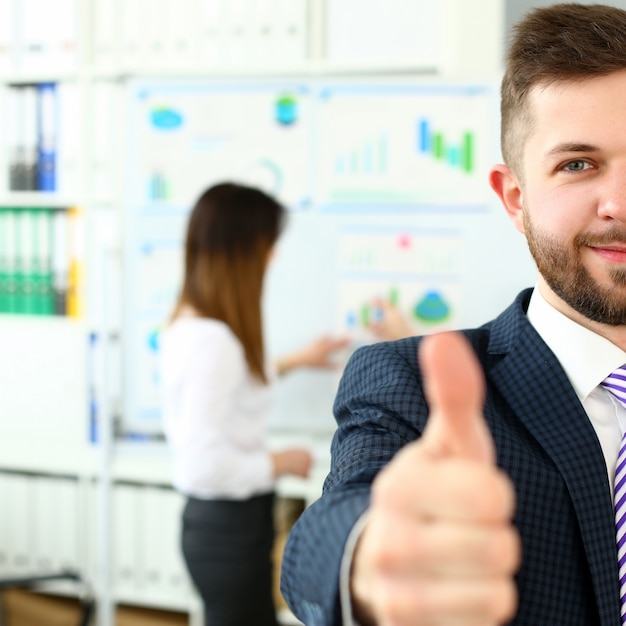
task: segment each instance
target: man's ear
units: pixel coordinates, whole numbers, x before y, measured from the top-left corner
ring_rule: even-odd
[[[497,164],[491,170],[489,176],[489,181],[492,188],[501,200],[501,202],[516,228],[521,233],[525,233],[523,214],[523,202],[521,185],[517,177],[509,167],[503,164]]]

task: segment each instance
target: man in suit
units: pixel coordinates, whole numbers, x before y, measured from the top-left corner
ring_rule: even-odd
[[[392,626],[513,624],[518,625],[615,626],[626,623],[621,606],[626,584],[620,582],[621,532],[616,539],[613,486],[621,440],[626,427],[626,407],[601,383],[626,361],[626,11],[604,6],[563,4],[531,11],[515,28],[502,85],[502,150],[506,165],[493,166],[489,180],[516,228],[525,235],[539,271],[536,287],[525,291],[498,318],[475,330],[376,344],[356,352],[345,371],[334,407],[338,426],[332,447],[332,466],[321,498],[305,511],[291,533],[283,561],[282,592],[296,615],[308,626],[347,624]]]

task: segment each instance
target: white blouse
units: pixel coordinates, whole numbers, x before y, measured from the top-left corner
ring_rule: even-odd
[[[181,493],[201,499],[222,498],[244,499],[254,495],[270,492],[274,487],[273,464],[266,443],[267,418],[272,398],[272,385],[264,385],[251,377],[242,345],[225,323],[208,318],[180,317],[162,333],[161,352],[161,375],[163,395],[164,429],[173,454],[173,484]]]

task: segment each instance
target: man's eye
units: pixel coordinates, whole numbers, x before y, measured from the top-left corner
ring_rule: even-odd
[[[583,160],[577,160],[566,163],[563,167],[564,170],[574,172],[583,171],[592,166],[589,163]]]

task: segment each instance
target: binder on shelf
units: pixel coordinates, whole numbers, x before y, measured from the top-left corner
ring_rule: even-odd
[[[70,276],[69,243],[69,231],[68,216],[66,210],[55,210],[52,217],[52,223],[53,237],[51,272],[53,312],[57,315],[67,315],[67,304]]]
[[[250,25],[247,18],[247,10],[248,0],[230,0],[225,6],[225,16],[224,14],[226,36],[225,43],[225,51],[226,61],[228,65],[240,66],[246,64],[250,64],[251,57],[249,53],[250,35]]]
[[[77,55],[77,0],[20,0],[14,5],[19,12],[19,27],[17,31],[17,69],[23,74],[72,72],[76,67]]]
[[[142,17],[142,27],[135,35],[137,42],[138,50],[136,60],[136,64],[145,70],[163,68],[167,66],[167,58],[165,54],[165,39],[164,35],[173,19],[173,15],[168,15],[166,0],[135,0],[139,5],[139,11]]]
[[[156,25],[157,29],[157,36],[152,38],[152,49],[153,67],[155,62],[164,67],[179,69],[192,68],[197,62],[199,40],[198,36],[199,26],[199,6],[195,3],[184,5],[177,0],[159,0],[162,8],[162,18]]]
[[[37,85],[37,128],[38,132],[37,147],[37,166],[36,170],[37,180],[36,190],[52,192],[56,190],[56,165],[57,123],[57,92],[55,83],[45,83]]]
[[[107,71],[114,70],[116,66],[116,19],[115,10],[116,4],[110,0],[93,0],[93,7],[94,14],[93,29],[92,59],[94,67],[101,71]]]
[[[8,241],[8,213],[6,209],[0,208],[0,313],[4,313],[8,312],[8,281],[9,261],[8,256],[9,252]]]
[[[24,145],[26,130],[25,129],[26,119],[23,98],[24,92],[22,88],[12,86],[6,90],[7,120],[8,131],[7,140],[9,175],[9,191],[18,191],[26,189],[25,154],[25,145]]]
[[[274,11],[273,0],[258,0],[253,8],[253,11],[250,16],[250,43],[249,48],[251,58],[255,60],[255,63],[260,65],[271,64],[275,61],[274,47],[274,43],[276,27],[276,17]]]
[[[128,71],[139,71],[146,68],[141,68],[142,56],[142,48],[144,44],[145,36],[143,23],[144,17],[142,10],[144,6],[141,0],[128,0],[118,5],[121,9],[121,55],[123,68]]]
[[[25,270],[24,253],[24,238],[25,226],[22,220],[22,211],[15,211],[15,231],[14,268],[14,312],[20,314],[24,313],[25,309],[24,274]]]
[[[37,143],[37,87],[33,85],[25,85],[23,86],[12,86],[7,89],[8,154],[9,158],[9,190],[14,191],[37,191],[37,160],[38,156]]]
[[[37,181],[38,144],[37,133],[37,86],[33,85],[28,85],[21,87],[23,94],[24,117],[23,128],[24,138],[23,142],[24,148],[24,190],[29,191],[34,191],[38,190]]]
[[[78,209],[53,209],[42,207],[0,207],[0,313],[40,315],[82,315],[82,244],[73,240],[83,238],[82,224],[76,224],[76,236],[70,236],[70,214],[75,215],[74,220],[81,222]]]
[[[80,563],[80,550],[79,539],[80,535],[79,512],[79,489],[75,480],[57,479],[56,495],[58,523],[56,527],[59,536],[58,547],[59,567],[63,569],[69,568],[77,570]]]
[[[77,68],[78,52],[78,0],[56,0],[52,2],[48,0],[43,0],[46,4],[50,13],[51,20],[48,26],[48,30],[52,52],[52,70],[58,72],[72,72]]]
[[[34,209],[35,226],[34,247],[35,252],[34,257],[34,313],[40,315],[54,315],[54,304],[52,284],[52,260],[51,256],[52,232],[52,215],[49,209]]]
[[[57,83],[56,91],[57,99],[57,117],[58,123],[56,137],[56,190],[60,195],[67,197],[79,194],[82,189],[80,181],[82,180],[81,161],[84,154],[83,145],[84,126],[83,122],[86,109],[84,94],[79,84],[75,82]]]
[[[38,476],[34,479],[34,509],[33,513],[34,523],[34,539],[33,544],[36,570],[57,571],[63,568],[77,568],[79,563],[78,552],[78,529],[77,525],[78,509],[78,497],[76,481],[68,478],[42,476]]]
[[[14,0],[0,0],[0,75],[6,75],[10,74],[14,71],[15,65],[14,53],[15,49],[16,18],[14,4]]]
[[[90,125],[91,135],[90,139],[92,147],[92,187],[94,198],[99,201],[105,201],[110,200],[114,189],[112,170],[115,162],[115,153],[114,149],[115,143],[116,83],[103,81],[93,85],[93,121]]]
[[[11,208],[7,208],[3,210],[6,236],[6,293],[5,304],[7,313],[17,313],[17,288],[16,265],[17,220],[17,211]]]
[[[35,300],[34,245],[34,217],[31,209],[21,209],[17,215],[18,219],[17,226],[18,234],[16,252],[16,286],[17,314],[35,314]]]
[[[34,568],[32,550],[32,541],[35,522],[33,513],[34,501],[34,480],[31,476],[16,474],[4,474],[1,479],[4,484],[4,493],[7,502],[11,502],[11,506],[3,508],[4,527],[7,537],[11,537],[8,547],[7,563],[12,573],[17,575],[28,572],[32,572]]]
[[[130,19],[134,25],[129,27],[131,30],[127,32],[126,45],[130,44],[128,34],[134,39],[132,43],[135,48],[133,66],[140,71],[145,71],[158,66],[162,52],[155,54],[154,47],[158,47],[158,42],[161,37],[161,33],[166,29],[169,18],[163,11],[163,0],[131,0],[131,2],[125,2],[124,6],[134,3],[135,7],[131,11]]]
[[[276,23],[274,54],[274,62],[281,64],[290,64],[302,62],[307,58],[307,0],[273,0],[273,13]]]
[[[85,236],[82,211],[75,206],[67,210],[69,229],[69,278],[67,294],[67,315],[71,317],[78,318],[84,316],[84,303],[83,288],[85,247],[84,242]]]
[[[224,20],[222,16],[223,8],[222,0],[200,0],[198,20],[199,26],[198,39],[198,54],[199,64],[203,67],[218,67],[224,60],[225,37]]]
[[[113,532],[116,539],[113,550],[113,561],[112,580],[115,591],[119,594],[126,594],[140,588],[139,572],[140,566],[140,549],[142,532],[139,522],[139,514],[140,508],[143,504],[143,489],[137,486],[122,484],[115,484],[113,490],[113,501],[112,524]]]
[[[33,547],[34,564],[38,571],[56,571],[61,568],[59,551],[61,540],[66,530],[60,527],[59,520],[61,505],[57,491],[59,479],[46,476],[38,476],[33,478],[34,500],[34,515],[35,523]]]
[[[18,68],[21,73],[28,73],[45,72],[50,71],[49,63],[52,51],[50,45],[50,31],[52,26],[50,19],[53,12],[49,8],[56,3],[46,0],[21,0],[15,6],[19,12],[18,16],[20,28],[17,33],[18,37]]]
[[[78,0],[0,0],[0,75],[10,76],[18,74],[24,75],[73,72],[77,67],[78,37]]]

